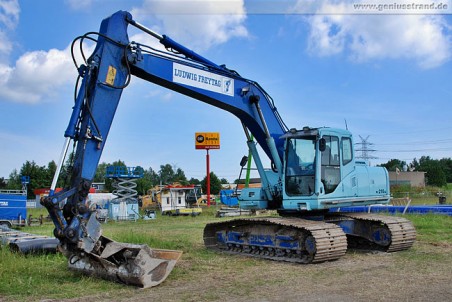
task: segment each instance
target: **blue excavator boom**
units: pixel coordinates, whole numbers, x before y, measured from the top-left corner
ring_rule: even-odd
[[[283,217],[276,219],[236,220],[227,223],[207,224],[204,233],[204,240],[207,247],[225,251],[288,261],[307,263],[338,259],[345,252],[347,244],[346,235],[361,237],[390,251],[407,248],[413,244],[415,231],[405,220],[385,221],[377,217],[366,218],[355,215],[329,214],[331,209],[353,205],[368,205],[378,203],[388,203],[390,197],[388,174],[384,168],[371,167],[355,159],[352,136],[349,131],[330,128],[287,129],[270,95],[256,82],[245,78],[235,71],[207,59],[164,35],[158,34],[135,21],[129,12],[120,11],[102,21],[99,32],[91,32],[75,39],[72,45],[73,52],[79,42],[81,51],[84,41],[95,41],[96,45],[92,54],[87,58],[82,51],[83,63],[74,60],[78,73],[77,90],[71,117],[64,135],[66,139],[51,188],[51,194],[40,201],[48,210],[55,226],[54,234],[60,241],[60,249],[69,258],[69,268],[110,279],[143,287],[155,286],[165,279],[181,255],[179,251],[152,249],[147,246],[116,242],[103,236],[99,223],[87,202],[87,197],[123,91],[129,84],[132,77],[137,77],[229,112],[238,118],[243,127],[249,150],[261,178],[262,188],[245,188],[239,197],[241,206],[248,209],[276,209]],[[60,192],[56,193],[55,188],[71,142],[75,148],[68,185]],[[128,40],[128,26],[134,26],[159,41],[166,51]],[[260,146],[272,165],[272,169],[265,169],[256,145]],[[395,243],[394,238],[404,237],[403,243]],[[303,216],[295,221],[284,216]],[[396,224],[400,228],[388,226]]]

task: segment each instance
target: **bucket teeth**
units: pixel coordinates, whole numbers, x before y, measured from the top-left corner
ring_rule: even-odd
[[[96,276],[101,278],[139,287],[146,288],[156,286],[163,282],[171,272],[182,253],[181,251],[156,249],[152,249],[146,245],[133,244],[116,242],[102,236],[99,241],[104,243],[99,250],[90,253],[69,251],[62,247],[62,251],[68,259],[68,265],[70,269],[80,272],[84,274]]]

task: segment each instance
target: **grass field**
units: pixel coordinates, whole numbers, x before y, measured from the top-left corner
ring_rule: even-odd
[[[136,222],[109,222],[103,225],[103,234],[117,241],[145,244],[155,248],[181,250],[184,254],[166,281],[158,287],[142,290],[74,273],[68,270],[65,258],[60,254],[27,256],[12,253],[6,248],[0,249],[0,301],[150,301],[212,301],[216,300],[237,301],[261,301],[262,296],[267,301],[310,301],[309,297],[326,298],[321,300],[341,300],[351,289],[356,291],[356,300],[368,301],[372,291],[384,290],[378,286],[360,294],[360,278],[382,282],[388,286],[414,286],[412,290],[425,286],[428,277],[429,283],[436,282],[435,294],[438,300],[452,298],[452,291],[449,284],[452,265],[452,217],[436,215],[404,215],[413,222],[418,232],[417,241],[412,249],[394,254],[372,254],[350,251],[342,258],[336,261],[312,265],[296,265],[236,256],[228,256],[206,250],[203,245],[202,234],[205,224],[220,219],[213,216],[216,208],[212,207],[196,217],[162,217],[158,215],[156,220],[140,220]],[[53,224],[47,223],[41,226],[27,227],[22,231],[52,236]],[[407,300],[390,291],[384,295],[389,299]],[[301,296],[297,296],[300,292],[295,289],[300,286],[310,288]],[[422,291],[431,298],[431,287]],[[410,274],[410,283],[403,279],[404,274]],[[424,296],[420,294],[413,294],[414,301]],[[353,278],[358,278],[355,286],[350,283]],[[40,214],[39,210],[35,210],[33,217]]]

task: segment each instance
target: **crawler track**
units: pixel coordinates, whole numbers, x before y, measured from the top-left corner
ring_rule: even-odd
[[[380,227],[383,232],[390,240],[389,244],[381,246],[385,252],[394,252],[409,249],[413,244],[416,238],[416,232],[412,223],[407,219],[400,217],[389,216],[361,213],[340,213],[341,217],[349,218],[369,226],[371,225]],[[367,227],[370,229],[373,227]],[[376,242],[377,246],[378,242]]]
[[[204,230],[204,242],[207,248],[233,254],[239,254],[273,260],[300,263],[312,263],[335,260],[344,255],[347,248],[347,239],[345,234],[339,226],[319,221],[313,221],[296,218],[257,218],[255,219],[235,219],[230,221],[207,224]]]

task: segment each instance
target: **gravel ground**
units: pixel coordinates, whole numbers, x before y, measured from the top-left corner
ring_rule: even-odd
[[[98,295],[67,300],[67,302],[102,301],[243,301],[251,302],[256,301],[452,301],[452,245],[423,243],[416,242],[413,248],[407,251],[389,254],[380,252],[351,251],[337,261],[308,265],[301,265],[254,259],[238,256],[221,255],[213,260],[180,260],[175,269],[168,279],[158,287],[143,290],[126,288],[119,293],[113,296],[108,293],[99,293]],[[48,302],[57,300],[41,300]]]

